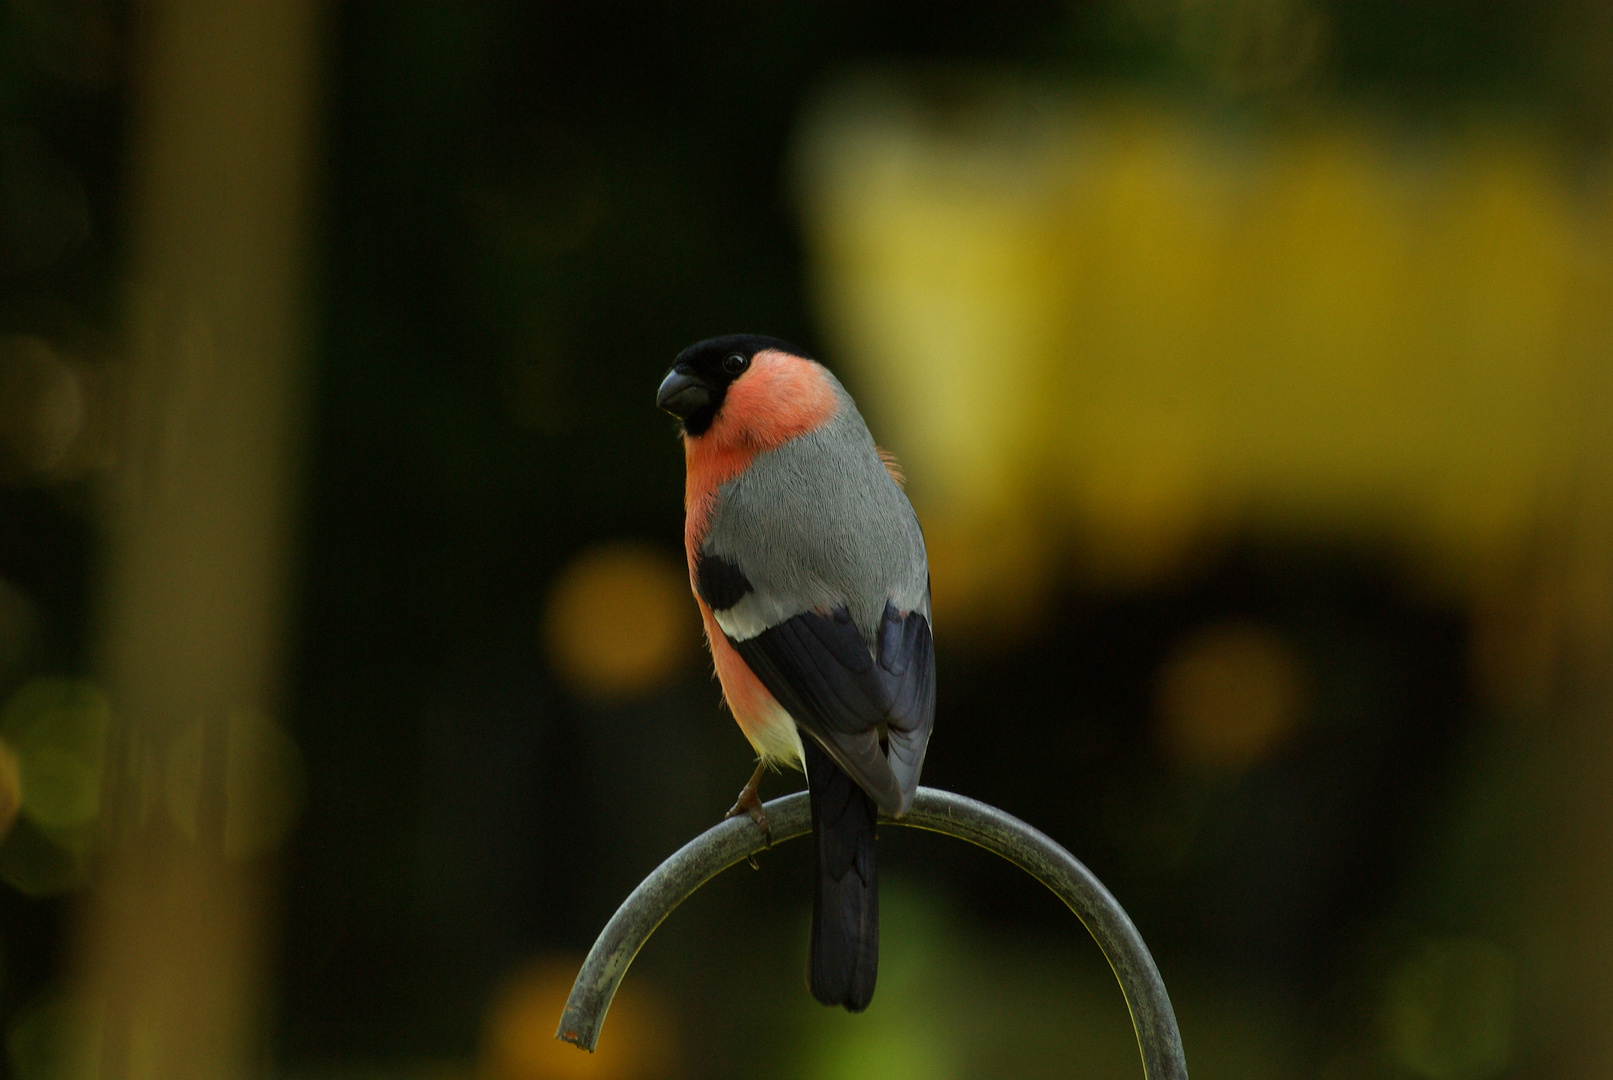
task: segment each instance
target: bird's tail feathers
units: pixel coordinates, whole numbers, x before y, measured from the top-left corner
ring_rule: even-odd
[[[877,808],[874,802],[811,738],[804,738],[804,762],[809,783],[816,862],[809,976],[812,995],[825,1005],[841,1005],[853,1012],[862,1012],[871,1001],[878,972],[878,899],[875,851]]]

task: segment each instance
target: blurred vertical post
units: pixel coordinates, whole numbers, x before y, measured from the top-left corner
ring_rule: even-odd
[[[113,698],[115,725],[105,791],[108,811],[96,887],[84,909],[78,961],[82,987],[100,1022],[100,1076],[151,1079],[251,1073],[259,1052],[267,891],[263,850],[238,836],[270,742],[254,737],[278,704],[300,397],[305,246],[319,19],[314,0],[147,0],[135,6],[137,60],[130,160],[125,332],[129,360],[127,414],[116,475],[109,488],[102,579],[99,669]]]
[[[1613,362],[1613,328],[1604,309],[1585,317],[1590,346],[1581,387],[1583,408],[1575,489],[1561,529],[1549,540],[1528,623],[1547,635],[1548,649],[1530,652],[1545,665],[1539,684],[1549,687],[1551,708],[1560,715],[1552,727],[1552,757],[1544,779],[1536,844],[1548,870],[1526,900],[1526,939],[1551,943],[1547,961],[1539,966],[1556,976],[1544,1010],[1559,1030],[1547,1030],[1565,1075],[1606,1075],[1613,1063],[1613,862],[1613,615]]]

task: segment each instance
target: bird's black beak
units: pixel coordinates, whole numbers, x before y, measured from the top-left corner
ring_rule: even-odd
[[[661,383],[657,397],[657,407],[685,420],[694,413],[711,403],[712,398],[711,387],[698,377],[674,368]]]

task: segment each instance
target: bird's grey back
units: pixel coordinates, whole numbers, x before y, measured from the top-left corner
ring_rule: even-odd
[[[875,646],[887,599],[902,611],[920,610],[929,619],[928,569],[922,533],[912,507],[881,461],[872,438],[853,400],[830,374],[839,402],[835,415],[821,427],[755,457],[744,473],[720,487],[702,552],[737,562],[754,590],[719,619],[728,635],[740,641],[805,610],[826,611],[845,603],[865,640]]]

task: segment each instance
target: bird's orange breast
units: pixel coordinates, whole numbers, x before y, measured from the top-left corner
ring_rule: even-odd
[[[743,734],[764,760],[786,765],[797,765],[801,758],[800,736],[793,719],[754,674],[720,629],[708,605],[696,596],[714,664],[725,700]]]
[[[749,668],[724,635],[708,605],[699,597],[695,571],[698,552],[707,532],[721,486],[744,472],[756,455],[820,427],[834,416],[839,402],[833,386],[817,363],[776,350],[765,350],[753,356],[749,370],[730,386],[716,418],[704,435],[686,438],[685,543],[690,579],[725,700],[746,737],[765,760],[794,765],[801,757],[800,737],[793,720]]]
[[[757,352],[748,371],[730,386],[716,418],[704,435],[684,438],[686,461],[686,542],[692,579],[694,555],[703,540],[720,486],[743,473],[756,455],[824,425],[835,413],[839,403],[831,382],[817,363],[774,350]]]

